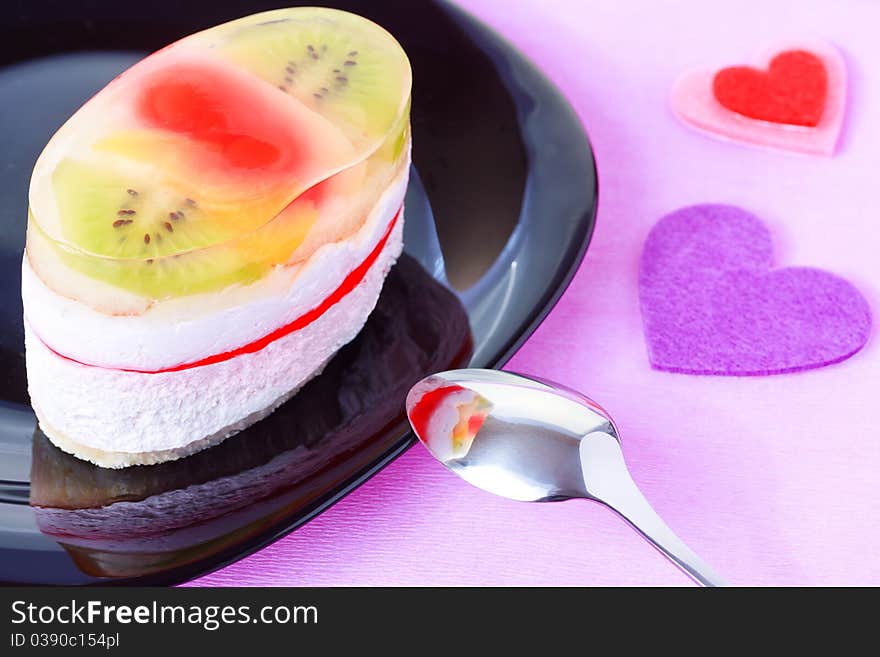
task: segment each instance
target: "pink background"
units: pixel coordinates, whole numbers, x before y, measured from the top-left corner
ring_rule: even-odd
[[[687,1],[469,0],[461,4],[498,29],[537,63],[570,99],[589,132],[599,162],[601,198],[597,229],[584,263],[561,302],[509,365],[510,369],[539,374],[582,390],[605,406],[618,422],[633,475],[657,510],[690,545],[736,585],[880,585],[880,491],[880,351],[876,332],[862,353],[841,364],[804,373],[760,378],[695,377],[653,371],[648,367],[637,298],[637,266],[641,246],[650,227],[664,213],[694,202],[736,203],[764,218],[775,234],[778,264],[820,266],[848,278],[860,288],[880,317],[880,39],[880,3],[795,0],[716,2]],[[473,489],[437,464],[418,445],[348,497],[299,530],[258,553],[195,583],[210,585],[679,585],[689,581],[608,510],[582,501],[538,506],[512,502]],[[837,157],[825,158],[761,151],[709,139],[684,128],[672,117],[666,101],[674,79],[689,68],[745,63],[767,42],[799,36],[823,36],[843,50],[851,82],[844,133]]]

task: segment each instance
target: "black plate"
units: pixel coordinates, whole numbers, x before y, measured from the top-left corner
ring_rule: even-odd
[[[10,583],[174,583],[208,572],[266,545],[327,508],[405,450],[412,442],[403,418],[403,399],[408,386],[429,372],[459,366],[497,367],[504,363],[550,310],[579,264],[591,235],[597,200],[596,172],[589,144],[576,116],[557,91],[521,55],[484,26],[452,6],[430,2],[359,1],[327,3],[366,15],[392,31],[411,57],[415,79],[413,108],[414,172],[408,195],[405,238],[407,254],[390,274],[376,310],[358,338],[342,350],[323,373],[271,417],[217,447],[178,462],[118,471],[102,470],[68,456],[52,446],[38,430],[27,400],[19,290],[29,174],[42,145],[73,110],[117,73],[143,55],[189,33],[276,4],[257,1],[152,2],[141,11],[117,0],[21,2],[0,16],[0,274],[5,282],[0,296],[0,581]]]

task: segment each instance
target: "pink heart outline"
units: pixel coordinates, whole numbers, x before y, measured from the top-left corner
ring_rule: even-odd
[[[755,376],[788,373],[821,367],[845,360],[859,351],[870,337],[871,311],[865,298],[850,282],[826,271],[810,267],[773,268],[773,245],[769,230],[757,217],[735,206],[705,204],[682,208],[661,218],[649,233],[642,251],[639,275],[639,294],[649,359],[654,369],[687,374],[734,376]]]
[[[764,48],[749,65],[766,71],[775,54],[791,50],[805,50],[819,57],[825,65],[828,77],[828,87],[824,111],[818,124],[813,127],[780,124],[747,117],[721,105],[715,97],[712,88],[713,79],[718,69],[693,71],[685,74],[673,85],[670,101],[673,113],[682,123],[709,136],[760,147],[829,156],[834,154],[842,130],[847,94],[847,79],[844,59],[834,46],[817,38],[780,42]]]

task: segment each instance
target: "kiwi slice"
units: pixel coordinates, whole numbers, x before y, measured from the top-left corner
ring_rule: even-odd
[[[60,162],[53,172],[53,187],[66,241],[87,253],[110,258],[145,260],[183,253],[226,241],[234,237],[233,224],[228,218],[216,215],[223,213],[191,195],[175,189],[174,185],[157,181],[144,172],[136,169],[126,173],[96,164],[68,159]]]
[[[89,304],[108,312],[127,314],[128,307],[138,308],[130,301],[124,302],[125,295],[111,295],[82,289],[85,281],[79,280],[73,288],[68,284],[67,269],[98,281],[112,281],[112,287],[150,300],[194,294],[221,289],[233,284],[248,284],[265,275],[271,266],[268,262],[247,257],[244,252],[222,245],[209,249],[194,251],[181,256],[142,259],[118,259],[98,257],[80,252],[48,238],[31,215],[28,222],[27,251],[32,267],[45,282],[60,293],[87,301],[100,300]]]
[[[241,235],[224,235],[225,226],[235,226],[232,219],[227,220],[208,202],[181,195],[169,184],[157,184],[150,180],[135,181],[129,171],[127,176],[94,163],[68,160],[56,166],[54,186],[67,241],[57,241],[48,236],[31,213],[28,228],[28,254],[35,269],[53,289],[83,299],[87,292],[68,289],[63,271],[67,268],[131,293],[153,300],[219,290],[233,284],[247,285],[265,275],[274,266],[287,263],[311,233],[319,217],[321,206],[345,193],[348,171],[342,172],[302,194],[273,219],[257,229]],[[112,308],[114,302],[103,300],[101,306]]]
[[[228,59],[292,96],[339,126],[357,147],[375,147],[384,142],[402,114],[407,113],[411,84],[411,73],[408,60],[401,47],[387,31],[368,20],[350,13],[322,8],[293,8],[256,15],[229,24],[212,46]]]
[[[152,299],[182,296],[221,289],[232,284],[248,284],[264,275],[274,265],[286,262],[308,235],[318,216],[318,199],[311,190],[302,195],[278,216],[256,230],[240,235],[235,234],[235,215],[206,201],[181,194],[167,181],[159,184],[148,178],[139,180],[129,171],[123,174],[95,163],[65,160],[55,168],[53,183],[66,240],[62,242],[51,239],[31,215],[28,230],[28,251],[40,272],[54,271],[44,263],[45,258],[57,258],[65,266],[126,291]]]

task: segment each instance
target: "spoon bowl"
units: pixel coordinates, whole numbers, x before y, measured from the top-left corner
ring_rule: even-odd
[[[624,462],[618,432],[610,416],[595,402],[575,391],[551,382],[499,370],[463,369],[433,374],[412,387],[406,399],[407,415],[418,438],[441,463],[473,485],[497,495],[520,501],[547,502],[579,498],[599,502],[615,511],[683,571],[699,583],[708,586],[724,585],[723,580],[673,533],[650,506],[633,481]]]

